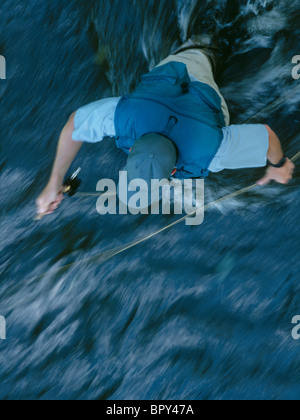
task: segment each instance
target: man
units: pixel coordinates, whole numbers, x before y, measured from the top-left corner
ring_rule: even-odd
[[[269,126],[261,125],[230,125],[230,118],[227,105],[214,79],[215,62],[211,49],[201,47],[189,40],[183,47],[161,63],[151,72],[144,76],[135,92],[122,98],[105,99],[81,108],[71,116],[60,137],[56,158],[49,183],[37,201],[37,210],[39,215],[49,214],[55,211],[63,199],[62,186],[65,175],[84,142],[100,142],[107,136],[116,138],[117,147],[121,148],[129,155],[127,164],[128,180],[143,179],[150,185],[152,179],[168,179],[172,176],[179,179],[207,177],[210,172],[219,172],[225,169],[234,169],[263,167],[269,164],[265,177],[257,183],[262,186],[274,181],[286,185],[292,178],[295,166],[284,154],[279,139]]]

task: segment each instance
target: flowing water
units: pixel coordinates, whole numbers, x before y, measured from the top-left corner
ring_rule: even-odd
[[[60,210],[37,224],[32,221],[35,213],[34,202],[49,176],[59,134],[69,115],[80,106],[104,97],[125,94],[136,85],[140,77],[192,34],[208,33],[219,47],[220,69],[218,81],[230,107],[233,123],[242,123],[255,116],[253,122],[266,122],[281,136],[287,155],[292,156],[300,150],[300,82],[292,78],[292,58],[299,53],[300,4],[298,0],[89,0],[33,0],[29,2],[2,0],[0,8],[1,27],[0,54],[7,59],[7,80],[0,80],[1,127],[0,158],[0,314],[7,319],[7,340],[0,342],[0,399],[298,399],[300,394],[300,343],[292,339],[292,318],[300,313],[299,256],[299,219],[298,168],[293,182],[287,187],[276,185],[254,191],[221,204],[206,213],[203,225],[189,228],[184,223],[108,260],[105,252],[146,236],[174,221],[179,216],[99,216],[96,211],[96,199],[79,197],[65,200]],[[74,165],[83,167],[83,191],[94,191],[99,178],[116,178],[126,159],[109,138],[101,144],[86,145]],[[263,173],[260,169],[213,174],[206,183],[207,202],[254,183]],[[79,261],[103,252],[102,258]],[[58,268],[77,261],[62,271]]]

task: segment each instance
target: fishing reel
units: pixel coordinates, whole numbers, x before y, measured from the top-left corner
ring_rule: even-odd
[[[73,197],[78,191],[80,187],[82,182],[78,177],[79,173],[81,172],[81,168],[78,168],[76,172],[73,173],[73,175],[71,175],[71,177],[66,180],[63,186],[63,194],[70,196],[68,197]]]

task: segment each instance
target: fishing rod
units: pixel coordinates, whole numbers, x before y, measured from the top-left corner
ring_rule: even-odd
[[[65,182],[63,185],[63,189],[62,192],[65,196],[74,197],[74,196],[79,197],[100,197],[102,194],[99,193],[85,192],[78,193],[82,184],[82,181],[78,177],[82,170],[81,168],[78,168]],[[47,214],[48,213],[43,213],[45,214],[40,214],[35,217],[34,221],[39,221],[43,219]],[[300,152],[298,152],[291,160],[292,162],[296,162],[300,157]],[[116,196],[117,194],[118,193],[107,194],[106,192],[106,197],[109,196]],[[250,188],[254,188],[258,184],[254,184]],[[250,187],[247,187],[248,190]]]
[[[193,212],[158,230],[148,235],[135,240],[129,243],[121,245],[121,246],[107,250],[98,254],[75,261],[55,269],[55,274],[65,273],[64,272],[78,264],[85,264],[95,263],[102,264],[115,257],[119,255],[124,253],[129,250],[136,247],[141,244],[146,242],[151,239],[185,221],[187,218],[195,216],[200,210],[205,210],[212,208],[216,205],[229,200],[236,197],[243,195],[253,190],[258,184],[254,184],[247,187],[234,192],[229,194],[209,203],[198,208]],[[48,271],[34,277],[29,281],[34,281],[42,278],[50,272]],[[300,158],[300,151],[290,159],[293,162],[297,162]]]
[[[176,226],[184,221],[189,217],[193,217],[199,211],[203,209],[205,210],[213,207],[217,204],[242,195],[253,190],[258,184],[254,184],[222,197],[197,209],[191,214],[185,216],[159,230],[154,232],[151,234],[116,248],[105,251],[96,255],[79,260],[63,266],[54,271],[56,274],[63,273],[77,264],[81,264],[94,262],[103,263],[141,244],[146,242],[152,238]],[[78,177],[81,171],[79,167],[64,184],[63,194],[68,195],[71,197],[75,196],[88,197],[95,196],[100,197],[99,193],[77,193],[81,185],[81,181]],[[255,118],[268,110],[281,103],[282,98],[278,98],[275,100],[268,104],[251,118],[244,122],[244,124],[248,123]],[[290,159],[294,163],[300,159],[300,151]],[[48,271],[31,279],[32,281],[41,278],[48,273]]]
[[[81,186],[82,182],[78,177],[82,170],[83,169],[79,168],[64,182],[62,193],[71,197],[75,196],[78,197],[100,197],[101,195],[100,193],[84,192],[78,192]],[[267,104],[254,115],[240,124],[248,124],[254,119],[266,112],[286,102],[286,101],[290,96],[289,92],[283,96],[279,97]],[[35,221],[41,220],[47,214],[36,215]],[[294,161],[298,160],[300,152],[297,155],[292,158],[292,160],[295,159]],[[106,194],[106,196],[114,196],[117,194],[115,193],[111,194]],[[299,92],[299,88],[294,91]]]
[[[66,195],[70,197],[101,197],[101,193],[83,192],[78,193],[81,186],[82,182],[78,177],[82,170],[81,168],[78,168],[63,184],[62,194]],[[287,94],[283,97],[279,97],[265,106],[249,119],[245,120],[242,124],[247,124],[260,115],[269,110],[270,110],[284,102],[287,98]],[[34,219],[35,221],[39,221],[43,219],[48,213],[38,214]],[[291,159],[294,162],[298,160],[300,156],[300,151]],[[112,193],[111,196],[116,196],[116,193]],[[250,187],[253,188],[256,184]]]

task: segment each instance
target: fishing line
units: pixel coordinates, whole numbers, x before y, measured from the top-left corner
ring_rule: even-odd
[[[258,184],[254,184],[247,187],[222,197],[195,210],[194,212],[183,217],[163,228],[145,237],[127,244],[126,246],[120,246],[101,253],[94,256],[79,260],[63,266],[54,271],[56,275],[64,272],[71,268],[77,264],[89,263],[94,262],[103,263],[139,245],[164,232],[181,223],[187,219],[196,215],[200,211],[206,210],[218,204],[230,199],[244,194],[254,189]],[[285,101],[286,97],[280,97],[266,106],[255,115],[242,124],[246,124],[258,116],[275,106],[277,106]],[[99,193],[80,192],[76,194],[75,197],[100,197]],[[48,271],[31,279],[33,281],[41,278],[48,274],[49,270]],[[296,162],[300,157],[300,150],[290,161]],[[117,194],[112,194],[110,195],[114,196]]]
[[[295,161],[299,160],[300,156],[300,150],[291,160],[293,162],[297,162]]]
[[[183,222],[187,219],[194,216],[199,212],[214,207],[215,205],[244,194],[254,189],[258,184],[254,184],[247,187],[234,192],[220,198],[212,202],[198,208],[193,212],[162,228],[142,238],[129,243],[125,246],[120,246],[98,254],[91,257],[89,257],[70,263],[59,268],[55,271],[55,275],[62,273],[66,271],[76,265],[79,264],[96,262],[102,264],[115,257],[141,244],[166,231]],[[38,276],[32,278],[31,281],[39,279],[43,277],[49,273],[49,269],[48,271]],[[296,162],[300,157],[300,151],[290,160]]]

